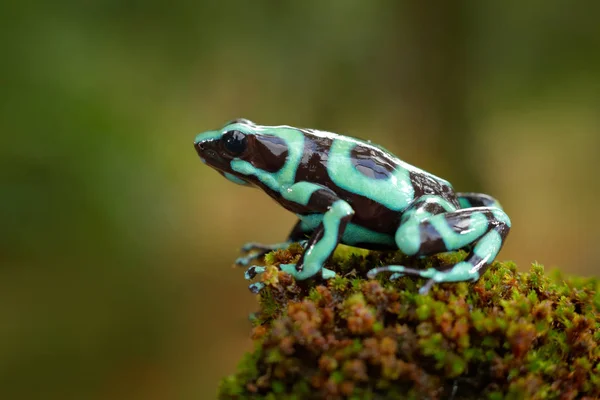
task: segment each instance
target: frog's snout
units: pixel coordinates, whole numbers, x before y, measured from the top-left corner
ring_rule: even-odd
[[[196,142],[195,145],[197,152],[200,152],[205,150],[205,146],[204,142]]]
[[[209,145],[208,145],[207,141],[199,141],[194,144],[196,151],[200,157],[201,159],[205,159],[207,157],[216,157],[216,153],[212,150],[211,150]]]
[[[204,146],[201,142],[197,142],[193,144],[196,151],[199,156],[201,161],[204,163],[206,163],[206,161],[203,155],[204,153]]]
[[[216,151],[210,148],[204,144],[200,144],[196,145],[196,150],[200,157],[205,158],[207,157],[213,159],[217,159],[218,155]]]
[[[227,169],[229,163],[221,157],[217,149],[219,144],[212,140],[201,140],[194,143],[195,150],[203,163],[213,167],[219,170]]]

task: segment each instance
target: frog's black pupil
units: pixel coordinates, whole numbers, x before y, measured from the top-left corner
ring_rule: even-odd
[[[231,153],[235,155],[241,154],[245,150],[247,142],[246,134],[236,130],[232,131],[227,132],[223,135],[224,145],[226,150]]]

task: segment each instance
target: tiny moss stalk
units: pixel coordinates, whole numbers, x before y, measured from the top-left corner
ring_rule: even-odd
[[[337,271],[338,276],[328,281],[295,282],[293,278],[271,266],[261,278],[266,286],[258,297],[260,309],[254,316],[253,338],[256,350],[244,357],[236,374],[223,379],[219,391],[219,399],[593,399],[600,397],[600,285],[597,280],[546,275],[542,266],[534,264],[528,273],[518,273],[514,263],[497,261],[477,283],[444,284],[434,287],[426,297],[416,293],[423,280],[404,278],[391,282],[384,278],[369,280],[362,278],[368,269],[378,265],[403,263],[421,268],[438,267],[455,263],[464,258],[465,252],[448,253],[419,260],[411,259],[397,253],[359,252],[341,245],[327,267]],[[266,256],[267,264],[287,263],[299,256],[301,248],[293,246],[286,250],[279,250]]]

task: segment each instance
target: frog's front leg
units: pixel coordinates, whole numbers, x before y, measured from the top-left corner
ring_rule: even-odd
[[[311,236],[302,255],[297,264],[286,264],[279,266],[282,270],[292,275],[295,279],[300,280],[308,279],[320,273],[323,279],[328,279],[336,276],[334,272],[323,267],[324,263],[330,258],[338,244],[348,223],[354,214],[354,210],[346,201],[342,200],[332,191],[319,185],[301,182],[303,190],[310,191],[306,203],[307,211],[314,213],[323,213],[323,219]]]
[[[299,204],[305,207],[306,214],[318,213],[323,215],[322,221],[313,232],[297,264],[284,264],[280,265],[281,270],[288,273],[298,280],[308,279],[320,273],[323,279],[328,279],[336,276],[334,272],[322,267],[333,253],[348,223],[354,214],[354,210],[346,201],[342,200],[332,191],[323,186],[307,182],[298,182],[283,192],[283,197],[288,200]],[[262,285],[252,284],[250,290],[254,292],[261,289]],[[256,272],[256,268],[252,271]]]
[[[298,221],[294,226],[285,242],[270,244],[264,244],[253,242],[247,243],[242,247],[242,251],[247,253],[251,252],[251,253],[236,259],[235,264],[239,266],[246,267],[252,262],[272,251],[288,248],[291,243],[300,242],[303,247],[305,247],[307,235],[312,232],[306,229],[302,221]]]
[[[411,275],[429,278],[428,282],[421,288],[420,293],[424,294],[436,283],[449,282],[472,281],[478,280],[499,252],[510,229],[510,221],[508,217],[499,207],[478,207],[448,211],[449,206],[441,199],[437,201],[416,202],[412,208],[406,211],[401,223],[396,233],[396,242],[400,250],[409,255],[428,255],[460,249],[472,245],[472,249],[466,259],[443,271],[432,268],[424,270],[419,270],[397,265],[386,266],[372,269],[367,274],[371,278],[382,272],[393,272],[392,279],[407,275]]]

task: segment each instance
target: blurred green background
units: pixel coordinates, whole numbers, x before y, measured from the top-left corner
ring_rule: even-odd
[[[290,230],[295,219],[260,192],[233,185],[200,163],[191,144],[195,135],[239,116],[264,124],[285,124],[329,130],[375,140],[407,161],[452,181],[457,190],[486,192],[498,197],[513,220],[513,229],[500,258],[516,260],[524,270],[533,261],[580,275],[597,276],[600,179],[600,2],[555,0],[499,3],[461,0],[441,3],[351,0],[181,2],[108,0],[36,2],[26,1],[0,4],[2,24],[0,177],[0,399],[211,399],[221,377],[232,372],[242,353],[250,349],[248,314],[256,307],[240,269],[230,267],[245,241],[279,242]]]

